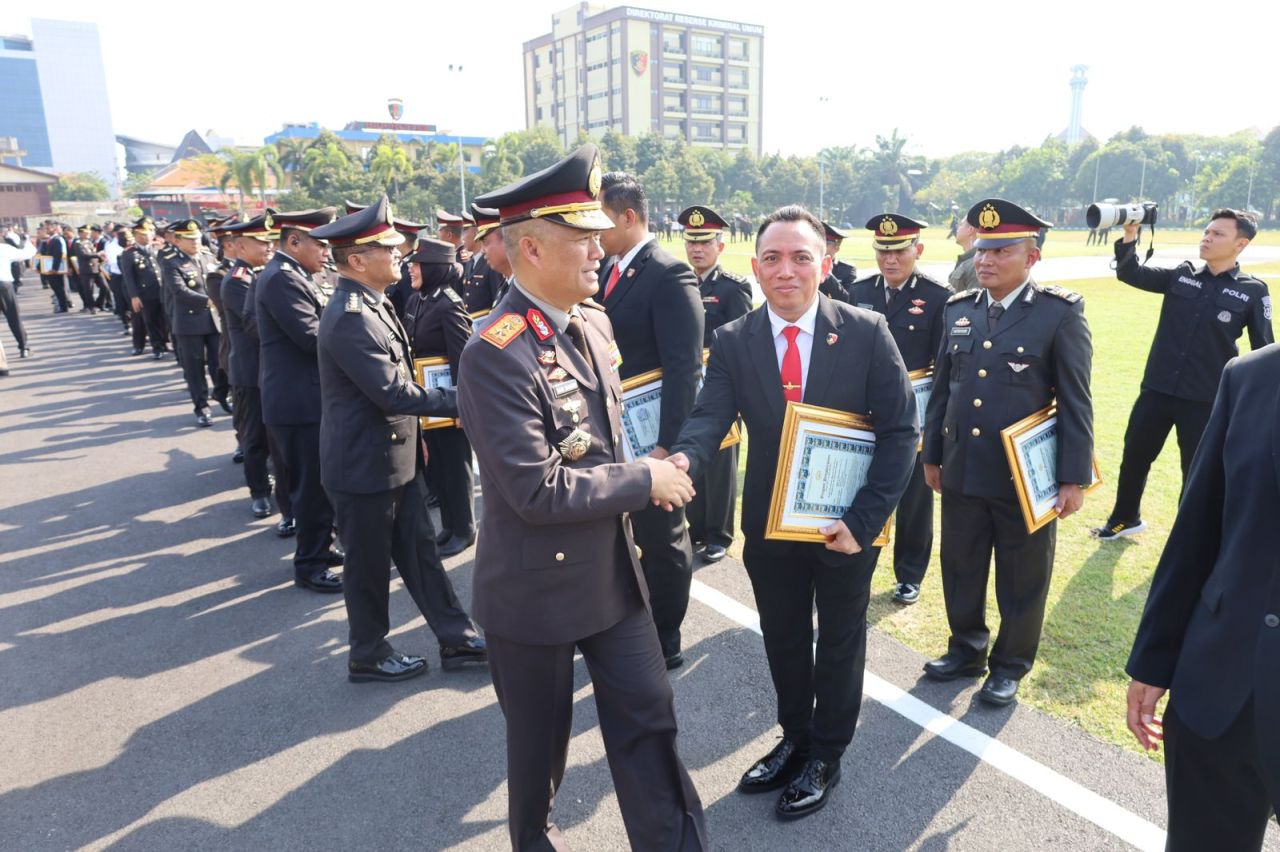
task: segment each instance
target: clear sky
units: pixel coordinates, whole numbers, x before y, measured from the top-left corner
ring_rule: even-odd
[[[764,149],[805,155],[828,145],[865,145],[896,127],[912,141],[908,152],[934,155],[1035,144],[1065,128],[1069,117],[1071,65],[1089,65],[1082,124],[1101,139],[1137,123],[1151,132],[1225,133],[1280,124],[1279,70],[1274,35],[1280,12],[1273,2],[1028,2],[1024,3],[776,2],[745,0],[707,4],[653,0],[636,5],[749,22],[765,27]],[[314,121],[336,128],[351,120],[387,120],[386,98],[405,100],[404,122],[437,124],[444,131],[491,136],[523,127],[522,43],[550,30],[552,13],[570,5],[566,0],[362,3],[305,2],[115,3],[59,0],[40,15],[99,24],[115,132],[173,145],[191,128],[255,145],[286,122]],[[28,6],[5,2],[0,10],[0,33],[29,34]]]

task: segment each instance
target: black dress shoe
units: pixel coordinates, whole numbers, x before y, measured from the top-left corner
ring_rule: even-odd
[[[144,349],[140,347],[136,347],[132,349],[132,356],[138,356],[143,354]]]
[[[424,674],[428,668],[426,660],[422,657],[405,655],[394,651],[389,657],[372,663],[348,662],[348,677],[351,682],[381,681],[391,682],[405,680]]]
[[[208,410],[206,409],[196,415],[196,425],[200,427],[212,427],[212,422]]]
[[[21,348],[20,351],[20,358],[24,359],[30,357],[31,353],[30,348]]]
[[[831,792],[839,782],[841,773],[840,763],[811,759],[805,763],[802,770],[786,787],[779,799],[775,811],[779,819],[792,820],[807,816],[823,808],[828,802]]]
[[[320,593],[329,594],[337,594],[343,592],[342,578],[329,570],[325,569],[308,577],[295,576],[295,585]]]
[[[215,397],[216,400],[225,413],[229,414],[233,414],[233,408],[230,400],[226,397]]]
[[[243,449],[237,445],[237,448],[233,455],[232,462],[236,464],[241,464],[244,460],[244,456]]]
[[[980,691],[978,697],[985,703],[997,706],[1005,706],[1014,702],[1018,690],[1019,682],[1015,679],[1006,677],[993,673],[987,678]]]
[[[157,350],[153,352],[153,360],[159,360],[163,359],[164,355],[164,350]]]
[[[453,536],[452,532],[448,530],[443,530],[437,534],[435,540],[438,547],[442,546],[450,540]]]
[[[294,518],[290,517],[283,517],[276,525],[276,533],[279,537],[284,538],[291,537],[296,534],[296,522]]]
[[[942,657],[926,663],[924,667],[925,674],[931,679],[944,682],[967,677],[978,677],[986,673],[985,662],[969,660],[959,653],[949,652]]]
[[[255,518],[267,518],[272,512],[270,502],[266,497],[262,497],[253,499],[252,506],[252,513]]]
[[[803,768],[808,758],[808,750],[801,750],[795,742],[784,738],[776,747],[758,761],[741,777],[737,788],[739,792],[750,794],[772,791],[787,785]]]
[[[671,671],[683,665],[684,659],[682,652],[678,651],[664,657],[665,666],[666,670]]]
[[[705,550],[701,557],[708,563],[714,563],[720,561],[725,558],[727,552],[725,547],[718,545],[711,544],[706,546]]]
[[[339,546],[335,545],[329,549],[327,560],[330,567],[338,567],[344,565],[345,561],[345,553]]]
[[[440,656],[442,668],[450,671],[459,669],[469,664],[487,664],[487,649],[483,638],[477,636],[470,639],[463,645],[442,645],[440,649]]]
[[[476,541],[474,533],[471,537],[465,539],[459,536],[454,536],[439,548],[440,555],[447,558],[461,553],[471,547]]]

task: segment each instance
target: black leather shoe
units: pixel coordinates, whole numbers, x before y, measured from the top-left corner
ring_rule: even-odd
[[[406,680],[424,674],[429,666],[423,657],[406,655],[394,652],[387,657],[374,663],[363,663],[348,661],[348,679],[353,682],[383,681],[390,682]]]
[[[483,638],[477,636],[470,639],[463,645],[442,645],[440,649],[440,656],[442,668],[448,671],[457,670],[469,664],[487,664],[487,649]]]
[[[342,578],[329,570],[325,569],[306,578],[295,576],[295,585],[315,592],[327,594],[338,594],[343,592]]]
[[[945,682],[968,677],[979,677],[986,673],[985,662],[969,660],[957,652],[949,652],[942,657],[929,662],[923,667],[926,675],[933,680]]]
[[[665,667],[669,672],[683,665],[684,659],[682,652],[678,651],[670,655],[664,656]]]
[[[284,517],[276,524],[276,534],[282,538],[293,537],[296,533],[296,522],[294,518],[290,517]]]
[[[20,351],[20,358],[26,359],[31,356],[31,348],[21,348]]]
[[[212,426],[212,423],[208,409],[206,409],[196,415],[196,425],[200,427],[208,427]]]
[[[779,799],[775,811],[779,819],[790,820],[802,818],[818,811],[826,805],[833,790],[840,780],[841,771],[839,762],[832,763],[810,758],[805,764],[802,770],[786,787]]]
[[[451,557],[461,553],[471,547],[475,542],[475,536],[473,535],[469,538],[463,538],[459,536],[454,536],[439,548],[439,552],[442,557]]]
[[[338,567],[344,565],[345,561],[345,552],[336,545],[332,545],[328,554],[328,565],[331,567]]]
[[[241,464],[244,460],[244,454],[242,448],[238,446],[232,458],[232,462],[236,464]]]
[[[737,788],[739,792],[750,794],[772,791],[785,786],[802,770],[808,760],[808,752],[799,748],[795,742],[784,738],[777,746],[753,765],[741,778]]]
[[[230,400],[226,397],[215,397],[216,400],[225,413],[229,414],[233,414],[233,408]]]
[[[143,354],[144,348],[136,347],[132,349],[132,356],[138,356]]]
[[[437,534],[435,540],[438,547],[442,546],[448,542],[453,536],[452,532],[448,530],[443,530]]]
[[[1019,682],[1015,679],[1006,677],[993,673],[987,678],[980,691],[978,697],[985,703],[997,706],[1005,706],[1014,702],[1018,690]]]
[[[720,561],[725,558],[727,552],[725,547],[719,545],[709,544],[706,547],[701,557],[708,563],[714,563]]]
[[[252,503],[252,513],[255,518],[267,518],[272,512],[270,502],[267,498],[263,497],[254,499]]]
[[[153,351],[153,360],[161,360],[164,356],[164,352],[161,350]]]

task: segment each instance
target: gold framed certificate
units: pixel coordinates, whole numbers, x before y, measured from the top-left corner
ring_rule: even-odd
[[[453,383],[450,368],[447,358],[443,356],[414,358],[414,368],[415,382],[427,389],[436,388],[440,389],[453,388]],[[425,430],[458,426],[458,422],[455,418],[428,416],[421,416],[420,420],[421,428]]]
[[[1007,457],[1021,510],[1029,533],[1033,533],[1056,518],[1055,506],[1059,490],[1057,474],[1057,418],[1056,404],[1052,404],[1003,429],[1000,433]],[[1095,490],[1103,483],[1096,455],[1092,461],[1092,481],[1083,489],[1086,494]]]
[[[908,377],[910,381],[917,408],[919,426],[921,431],[921,439],[917,450],[922,452],[926,410],[933,386],[933,368],[926,368],[909,372]]]
[[[775,482],[765,533],[766,539],[823,543],[828,539],[818,530],[843,516],[864,484],[874,455],[876,438],[871,422],[864,416],[802,403],[788,402],[783,423]],[[887,545],[892,522],[891,518],[871,546]]]
[[[661,422],[662,369],[656,369],[632,377],[620,383],[623,390],[621,418],[623,435],[622,448],[626,461],[634,461],[648,455],[657,446]],[[736,420],[718,449],[722,450],[741,442],[741,435]],[[704,349],[704,364],[709,351]],[[702,390],[700,379],[698,389]]]

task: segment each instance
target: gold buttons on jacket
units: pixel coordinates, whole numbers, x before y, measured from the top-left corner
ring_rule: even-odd
[[[979,369],[977,374],[979,378],[984,378],[988,375],[987,371],[984,367],[983,369]]]
[[[562,552],[556,552],[555,557],[556,561],[561,562],[565,560],[565,554]]]
[[[991,349],[993,344],[990,340],[985,340],[982,345],[984,349]]]
[[[973,437],[981,437],[981,430],[976,427],[972,429],[971,433]]]
[[[973,401],[973,406],[976,408],[980,408],[984,402],[979,398],[975,398]]]

